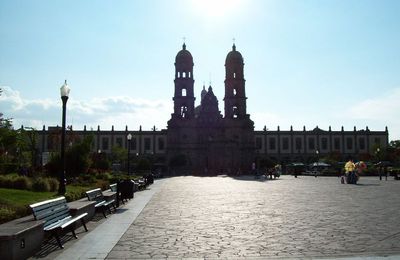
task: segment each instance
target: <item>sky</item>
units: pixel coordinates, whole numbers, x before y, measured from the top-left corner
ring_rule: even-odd
[[[38,128],[61,125],[62,107],[59,90],[66,79],[71,90],[67,106],[67,125],[73,125],[74,129],[93,128],[124,130],[126,125],[131,130],[156,128],[165,129],[173,111],[175,57],[184,41],[194,60],[194,70],[196,105],[200,103],[200,95],[203,85],[211,85],[219,101],[219,109],[223,113],[225,59],[234,42],[244,59],[244,76],[246,80],[247,111],[257,130],[267,129],[298,130],[316,128],[338,130],[343,126],[345,130],[364,129],[368,126],[370,130],[383,131],[388,127],[390,140],[400,140],[400,15],[400,1],[335,0],[157,0],[115,1],[47,0],[0,0],[0,88],[4,91],[0,97],[0,112],[12,119],[15,127],[24,126]]]

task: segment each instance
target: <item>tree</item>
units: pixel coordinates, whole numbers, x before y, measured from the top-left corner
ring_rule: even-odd
[[[4,115],[1,111],[0,113],[0,128],[3,128],[12,129],[12,119],[10,118],[3,118],[3,114]],[[0,87],[0,97],[3,91]]]
[[[390,161],[396,164],[396,165],[400,165],[400,140],[394,140],[389,143],[389,147],[387,149],[387,156],[389,160]]]
[[[400,140],[392,140],[391,142],[390,140],[389,147],[397,149],[400,149]]]
[[[113,162],[122,163],[126,161],[127,159],[128,154],[127,149],[124,148],[120,146],[113,146],[111,149],[111,161]]]
[[[88,135],[90,136],[85,136],[82,140],[78,141],[68,148],[65,153],[66,167],[66,174],[67,178],[79,176],[79,175],[87,172],[91,163],[90,155],[90,151],[91,145],[93,141],[93,135]],[[61,160],[59,152],[52,154],[50,161],[46,166],[47,171],[54,176],[58,176],[61,170]]]
[[[20,162],[22,163],[29,162],[29,163],[33,170],[36,168],[37,164],[38,153],[37,144],[38,135],[36,129],[35,129],[31,127],[25,127],[27,128],[22,128],[18,130],[17,131],[17,143],[19,154],[18,154]]]
[[[143,157],[139,159],[136,166],[136,170],[139,172],[143,172],[150,171],[151,169],[151,163],[149,159],[144,157]]]
[[[12,123],[12,119],[6,118],[3,117],[3,113],[0,112],[0,172],[7,173],[15,171],[17,167],[16,161],[17,141],[17,133],[13,130]],[[0,88],[0,96],[2,92]]]

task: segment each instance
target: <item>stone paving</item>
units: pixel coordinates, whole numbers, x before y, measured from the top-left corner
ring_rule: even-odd
[[[153,259],[176,258],[213,259],[218,258],[227,259],[244,258],[248,259],[293,258],[325,258],[380,256],[400,257],[400,181],[391,180],[386,181],[368,177],[361,178],[359,185],[343,185],[337,177],[304,177],[283,176],[276,180],[255,179],[249,176],[234,178],[225,176],[211,177],[192,177],[188,176],[167,179],[107,256],[107,259]]]

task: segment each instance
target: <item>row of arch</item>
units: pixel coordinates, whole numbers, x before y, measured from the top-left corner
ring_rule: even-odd
[[[183,118],[187,118],[188,109],[187,105],[182,105],[180,108],[180,116]],[[234,118],[238,118],[239,116],[239,109],[237,105],[233,105],[235,106],[232,106],[232,117]]]
[[[192,78],[193,75],[192,74],[189,70],[189,72],[183,71],[184,72],[177,71],[176,76],[176,78]]]
[[[181,91],[181,95],[182,97],[186,97],[187,95],[187,90],[186,88],[182,88]],[[233,96],[237,96],[238,94],[238,92],[235,87],[234,89],[233,87],[232,92]]]

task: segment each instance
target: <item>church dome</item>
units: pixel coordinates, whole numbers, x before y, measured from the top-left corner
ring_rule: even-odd
[[[240,52],[236,51],[236,47],[235,44],[233,44],[232,49],[233,50],[229,52],[226,58],[226,64],[231,63],[243,63],[243,58]]]
[[[214,94],[211,86],[209,86],[207,94],[205,94],[205,95],[201,101],[201,112],[207,114],[211,113],[214,114],[219,115],[218,104],[218,100],[216,96]]]
[[[177,63],[193,63],[193,58],[191,54],[187,49],[186,51],[186,44],[184,43],[181,50],[177,53],[175,61]]]

